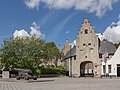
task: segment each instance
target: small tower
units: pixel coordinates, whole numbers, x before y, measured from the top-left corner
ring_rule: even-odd
[[[70,50],[70,46],[69,41],[70,40],[66,39],[66,42],[64,46],[63,51],[64,55],[66,55],[66,53]]]

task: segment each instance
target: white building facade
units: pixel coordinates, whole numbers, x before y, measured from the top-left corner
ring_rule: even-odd
[[[102,67],[101,65],[101,73],[102,75],[106,75],[107,77],[107,75],[111,76],[115,76],[119,77],[120,75],[120,45],[119,47],[116,51],[114,55],[113,55],[111,59],[107,59],[106,56],[105,58],[103,58],[104,59],[101,63]],[[106,58],[107,60],[105,63],[105,59]]]

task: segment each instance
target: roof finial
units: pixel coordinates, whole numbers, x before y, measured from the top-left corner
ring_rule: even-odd
[[[88,23],[88,18],[84,18],[84,23]]]

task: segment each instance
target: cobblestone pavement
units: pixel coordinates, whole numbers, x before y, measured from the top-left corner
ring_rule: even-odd
[[[0,90],[120,90],[120,78],[111,78],[113,79],[105,78],[101,79],[97,78],[72,78],[65,77],[61,78],[41,78],[36,81],[27,81],[23,80],[17,81],[14,79],[4,80],[0,79]]]

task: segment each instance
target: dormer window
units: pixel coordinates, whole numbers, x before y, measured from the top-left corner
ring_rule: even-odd
[[[85,34],[88,34],[88,29],[85,29]]]

